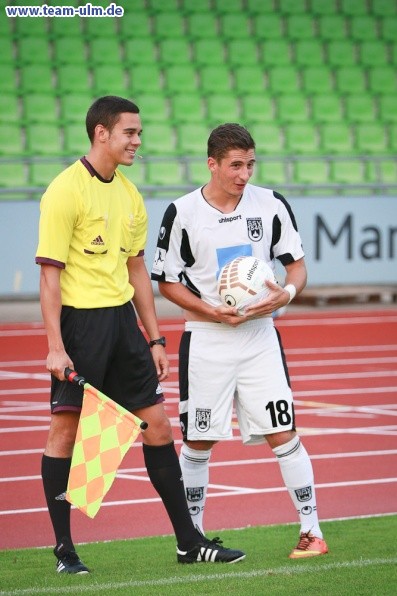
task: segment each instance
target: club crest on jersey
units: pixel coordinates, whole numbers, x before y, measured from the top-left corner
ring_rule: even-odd
[[[208,431],[210,427],[211,411],[210,409],[196,409],[196,418],[195,423],[196,429],[200,432],[204,432]]]
[[[186,487],[186,497],[188,501],[193,502],[201,501],[203,499],[204,493],[204,487]]]
[[[299,489],[296,489],[295,492],[297,498],[299,502],[303,502],[308,501],[312,498],[312,491],[310,486]]]
[[[255,242],[262,240],[263,236],[263,229],[262,220],[259,216],[258,218],[247,218],[247,227],[248,235],[251,240]]]

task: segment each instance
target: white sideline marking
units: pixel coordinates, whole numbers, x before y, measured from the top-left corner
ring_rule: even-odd
[[[155,587],[182,584],[209,582],[218,582],[225,579],[246,579],[278,575],[279,576],[291,576],[312,573],[322,573],[339,569],[351,569],[382,565],[393,565],[397,563],[397,556],[387,558],[361,559],[351,561],[317,564],[311,561],[300,564],[295,563],[274,568],[256,569],[249,571],[235,571],[206,574],[192,574],[182,577],[178,576],[147,580],[134,580],[119,582],[94,583],[89,585],[75,584],[71,586],[62,586],[58,584],[51,587],[45,587],[11,590],[13,591],[1,591],[0,596],[13,596],[39,594],[50,594],[54,593],[75,594],[86,592],[92,592],[95,588],[95,592],[104,591],[108,592],[124,588]]]

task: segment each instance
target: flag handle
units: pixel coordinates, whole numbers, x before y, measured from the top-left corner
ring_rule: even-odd
[[[77,372],[73,370],[68,367],[66,367],[64,371],[64,375],[67,381],[80,386],[84,386],[86,382],[86,379],[78,374]],[[148,424],[146,421],[142,421],[141,420],[140,425],[141,430],[144,430],[148,428]]]

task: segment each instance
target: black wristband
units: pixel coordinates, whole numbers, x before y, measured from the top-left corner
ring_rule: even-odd
[[[149,346],[152,347],[155,345],[161,345],[165,347],[166,345],[166,339],[164,336],[160,337],[160,338],[152,340],[149,341]]]

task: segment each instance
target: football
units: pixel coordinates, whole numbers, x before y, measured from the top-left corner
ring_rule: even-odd
[[[239,314],[243,314],[246,306],[251,305],[265,298],[269,291],[265,282],[269,280],[276,283],[275,277],[273,271],[265,261],[252,256],[242,256],[234,259],[225,265],[221,270],[218,278],[217,287],[221,300],[224,305],[237,307]]]

